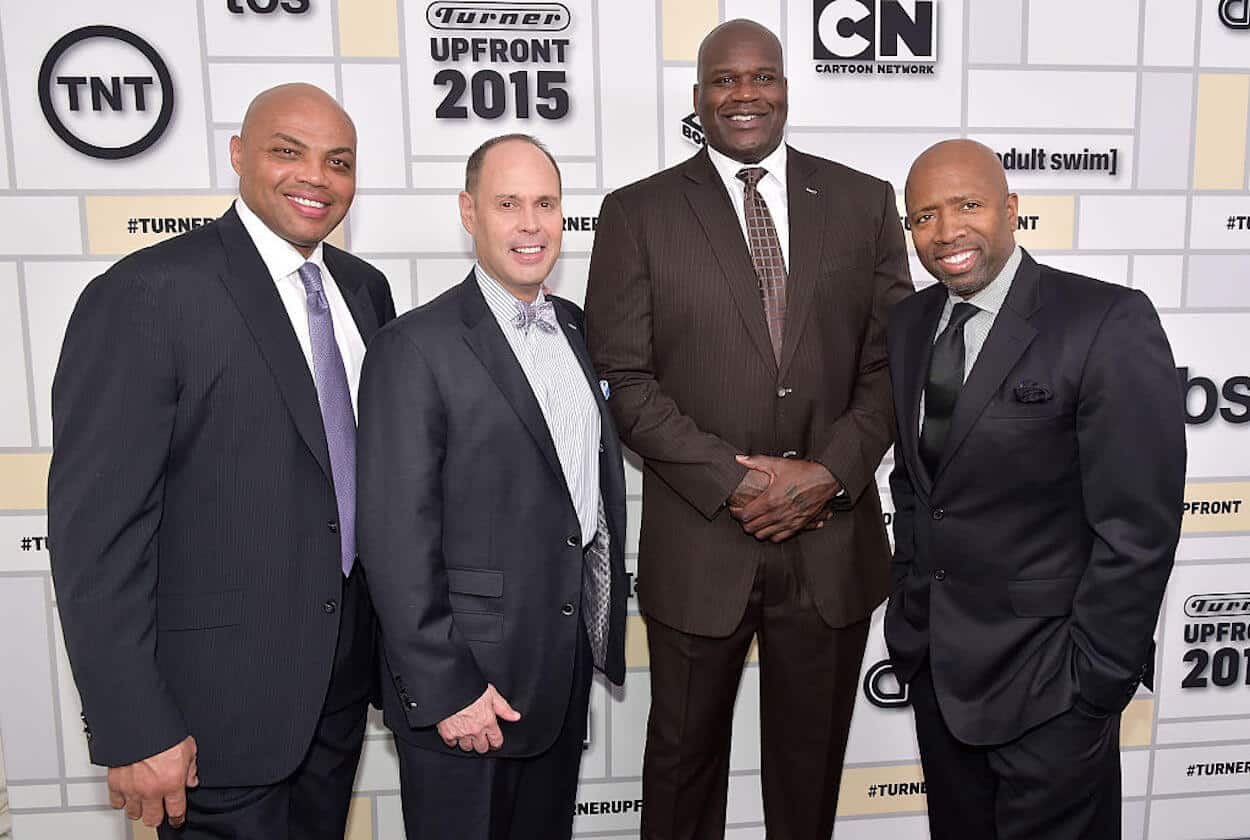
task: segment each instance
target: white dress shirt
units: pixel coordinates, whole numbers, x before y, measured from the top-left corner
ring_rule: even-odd
[[[270,230],[240,197],[235,202],[236,211],[272,277],[315,382],[310,332],[308,321],[307,294],[298,273],[299,268],[306,262],[312,262],[319,268],[330,309],[335,338],[344,364],[354,412],[357,408],[357,395],[365,349],[360,333],[341,293],[323,259],[323,244],[319,243],[308,258],[303,257],[292,245]]]
[[[562,329],[549,334],[534,326],[526,330],[518,329],[513,320],[519,312],[518,299],[491,277],[478,264],[474,266],[477,283],[530,385],[550,432],[570,497],[578,517],[583,547],[590,544],[597,533],[600,489],[599,454],[601,431],[599,409],[585,374]],[[546,300],[541,290],[533,304],[538,305]]]
[[[790,241],[788,219],[788,198],[786,176],[787,154],[786,145],[783,141],[772,153],[756,164],[745,164],[732,159],[708,146],[708,152],[714,167],[727,189],[742,231],[744,242],[749,243],[745,210],[745,184],[736,174],[744,168],[763,167],[767,173],[757,184],[757,190],[766,203],[777,233],[787,271],[789,267]]]

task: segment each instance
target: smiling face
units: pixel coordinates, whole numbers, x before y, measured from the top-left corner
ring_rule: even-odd
[[[710,147],[741,163],[757,163],[777,148],[783,137],[788,110],[787,89],[780,42],[766,29],[749,21],[735,20],[721,25],[706,37],[699,50],[698,81],[694,88],[694,105]]]
[[[1009,192],[1002,166],[991,150],[975,142],[960,140],[941,143],[924,152],[913,165],[906,184],[906,204],[913,242],[920,260],[928,271],[948,288],[965,298],[983,289],[999,274],[1015,247],[1014,233],[1017,225],[1017,196]]]
[[[347,116],[328,94],[310,85],[286,85],[262,93],[250,105],[239,135],[230,138],[231,163],[239,178],[239,193],[245,203],[270,230],[294,246],[306,258],[342,220],[354,198],[356,130]]]
[[[555,168],[542,151],[526,140],[507,140],[491,147],[485,154],[472,192],[460,192],[459,201],[462,224],[473,238],[478,260],[485,272],[517,297],[527,301],[534,300],[553,267],[561,246],[563,219],[560,200],[560,180]]]

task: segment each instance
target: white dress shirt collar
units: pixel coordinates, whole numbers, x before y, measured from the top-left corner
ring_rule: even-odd
[[[484,270],[480,263],[475,263],[474,272],[478,285],[489,307],[501,326],[513,326],[515,318],[520,310],[519,304],[520,300]],[[546,299],[541,287],[533,303],[536,306],[542,304]]]
[[[236,211],[272,277],[276,281],[281,281],[293,274],[306,262],[311,262],[317,265],[324,278],[329,274],[323,258],[323,243],[319,242],[310,256],[306,258],[296,250],[294,246],[273,232],[246,204],[241,195],[235,202]]]
[[[784,194],[786,187],[787,146],[785,142],[780,142],[774,151],[756,164],[746,164],[726,156],[709,145],[707,149],[712,163],[727,188],[741,189],[742,183],[737,177],[737,173],[744,168],[755,167],[763,167],[767,172],[766,178],[773,178],[779,183]]]

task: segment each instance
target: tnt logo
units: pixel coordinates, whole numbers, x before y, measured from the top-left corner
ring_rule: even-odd
[[[134,156],[152,146],[166,130],[172,117],[175,96],[172,78],[163,59],[149,43],[133,33],[116,27],[100,25],[79,28],[63,36],[49,50],[40,67],[38,92],[41,108],[50,127],[62,141],[84,155],[104,159],[120,159]]]
[[[818,60],[915,62],[936,62],[936,0],[814,0],[813,13],[814,58]]]

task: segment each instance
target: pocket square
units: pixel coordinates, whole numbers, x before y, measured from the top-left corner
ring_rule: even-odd
[[[1049,401],[1054,396],[1050,388],[1031,380],[1022,380],[1013,390],[1014,397],[1017,402],[1029,404]]]
[[[605,400],[609,399],[610,395],[610,387],[606,379],[599,379],[599,386]]]

